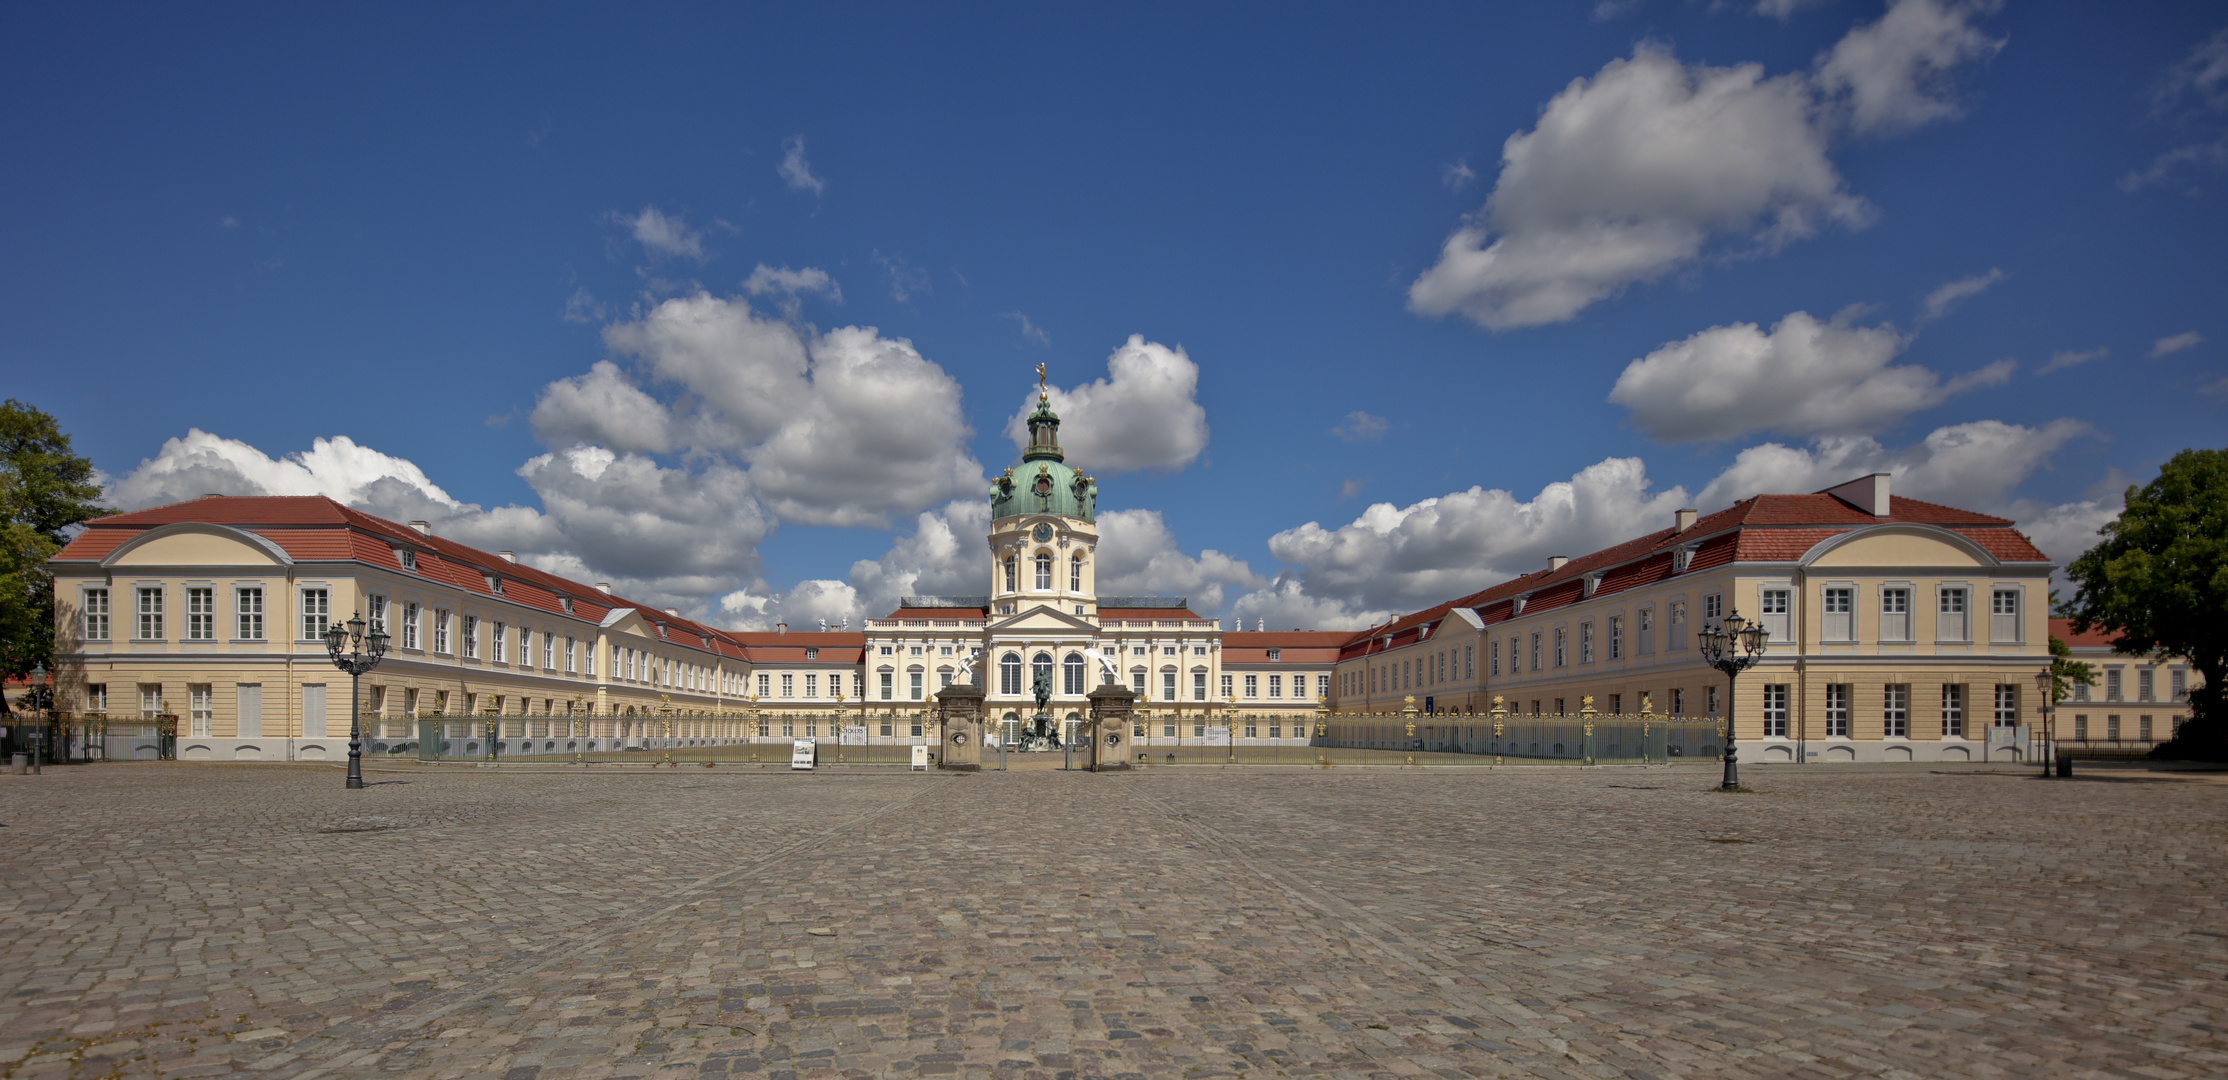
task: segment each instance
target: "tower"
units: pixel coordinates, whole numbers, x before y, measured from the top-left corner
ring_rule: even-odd
[[[1039,364],[1040,390],[1038,405],[1027,421],[1030,435],[1020,466],[1007,468],[992,484],[990,616],[1014,615],[1041,604],[1071,617],[1094,618],[1096,613],[1095,559],[1095,481],[1066,464],[1058,440],[1059,417],[1052,410],[1043,384],[1044,368]]]

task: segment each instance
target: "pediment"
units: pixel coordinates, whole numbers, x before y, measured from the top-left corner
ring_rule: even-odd
[[[1096,637],[1100,628],[1086,619],[1060,610],[1049,604],[1040,603],[1021,610],[1012,615],[999,617],[987,625],[986,630],[993,634],[1005,632],[1039,632],[1044,631],[1071,632]]]

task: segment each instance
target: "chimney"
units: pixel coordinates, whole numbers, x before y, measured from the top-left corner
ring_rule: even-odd
[[[515,552],[507,550],[499,550],[495,553],[508,564],[516,564],[516,559]]]
[[[1831,495],[1851,504],[1877,518],[1888,517],[1891,512],[1890,487],[1890,475],[1884,472],[1871,474],[1826,490],[1824,494]]]
[[[785,635],[787,631],[786,622],[777,622],[776,627],[776,633],[780,635]]]
[[[1675,510],[1674,521],[1674,534],[1682,533],[1692,528],[1698,519],[1698,509],[1692,508]]]
[[[598,591],[607,596],[611,594],[612,588],[611,584],[607,582],[596,582],[595,587]]]
[[[1566,565],[1569,560],[1567,556],[1557,555],[1549,558],[1548,572],[1551,573],[1558,571]]]
[[[677,609],[667,608],[663,610],[666,615],[677,617]]]
[[[430,536],[430,522],[421,520],[408,522],[409,526],[422,535],[426,536]]]

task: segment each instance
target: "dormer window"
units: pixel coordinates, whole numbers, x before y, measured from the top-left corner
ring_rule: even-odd
[[[504,595],[504,586],[503,579],[498,575],[488,574],[485,578],[487,588],[492,595],[499,596]]]
[[[1270,662],[1279,662],[1281,650],[1277,648],[1271,648],[1267,650],[1267,660]]]
[[[574,603],[572,597],[560,597],[560,604],[563,611],[569,615],[574,613]]]
[[[669,639],[669,627],[665,624],[657,624],[658,633],[661,639]]]
[[[1673,574],[1686,573],[1694,552],[1694,545],[1683,545],[1673,550]]]
[[[409,549],[395,549],[399,565],[404,571],[415,572],[417,568],[416,551]]]
[[[818,659],[818,648],[808,647],[805,651],[805,659],[808,661],[813,661]]]

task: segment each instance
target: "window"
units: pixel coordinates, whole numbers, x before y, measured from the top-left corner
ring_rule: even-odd
[[[1705,704],[1706,714],[1713,717],[1719,715],[1718,689],[1714,684],[1705,689]]]
[[[1162,700],[1172,701],[1177,700],[1177,679],[1178,673],[1172,670],[1163,670],[1162,675]]]
[[[565,639],[564,661],[566,673],[572,673],[577,670],[575,665],[576,655],[576,639],[569,636]]]
[[[264,615],[264,590],[259,587],[240,587],[235,590],[236,628],[236,637],[245,640],[261,640],[265,638]]]
[[[166,705],[161,699],[161,684],[138,684],[141,698],[141,718],[145,720],[153,720],[165,711]]]
[[[470,615],[463,616],[461,632],[461,649],[463,658],[473,659],[478,657],[478,617]],[[570,658],[569,645],[568,647],[568,667]]]
[[[1220,678],[1220,687],[1221,695],[1224,700],[1231,700],[1234,696],[1234,676],[1225,672]]]
[[[1760,621],[1768,636],[1766,641],[1773,642],[1791,641],[1793,637],[1790,623],[1791,601],[1791,589],[1767,588],[1760,591]]]
[[[1946,641],[1969,641],[1969,629],[1967,623],[1967,590],[1962,587],[1944,587],[1939,590],[1938,599],[1937,638]]]
[[[1535,671],[1540,670],[1541,652],[1541,643],[1542,635],[1538,632],[1532,632],[1530,636],[1530,670]]]
[[[1035,557],[1034,563],[1035,573],[1035,588],[1040,591],[1048,591],[1052,589],[1052,556],[1048,554],[1040,554]]]
[[[1079,593],[1082,589],[1082,576],[1083,560],[1080,554],[1071,559],[1069,582],[1069,591]]]
[[[1668,604],[1667,650],[1680,651],[1686,648],[1687,619],[1685,602],[1680,601]]]
[[[756,675],[757,691],[756,697],[762,698],[771,697],[770,686],[771,676],[767,673],[760,673]]]
[[[1589,621],[1580,623],[1579,630],[1579,661],[1583,664],[1591,664],[1594,659],[1593,624]]]
[[[2145,714],[2138,717],[2138,740],[2147,742],[2153,740],[2153,716]]]
[[[921,700],[924,696],[924,673],[919,671],[911,671],[909,675],[909,695],[911,700]]]
[[[1254,699],[1258,697],[1259,683],[1259,675],[1249,673],[1244,676],[1244,698],[1249,699]]]
[[[1465,644],[1463,652],[1463,678],[1467,680],[1475,680],[1474,646]]]
[[[2090,685],[2085,683],[2073,682],[2070,686],[2073,701],[2085,702],[2090,700]]]
[[[1500,652],[1500,641],[1497,639],[1489,643],[1489,677],[1497,677],[1501,675]]]
[[[2137,700],[2147,702],[2155,699],[2155,668],[2144,666],[2136,669],[2137,683]]]
[[[1675,688],[1670,691],[1671,714],[1675,716],[1685,716],[1685,705],[1683,689]]]
[[[1556,669],[1566,666],[1567,629],[1559,627],[1554,630],[1554,647],[1553,662]]]
[[[111,609],[109,589],[103,588],[91,588],[83,591],[82,636],[88,640],[108,640],[110,633],[110,621]]]
[[[1283,680],[1280,674],[1272,674],[1267,677],[1267,697],[1273,699],[1281,699]]]
[[[1144,698],[1146,694],[1146,671],[1142,668],[1133,668],[1131,674],[1132,690],[1140,698]]]
[[[2088,741],[2088,718],[2086,714],[2076,714],[2073,719],[2073,741]]]
[[[2013,643],[2022,640],[2019,613],[2020,592],[2016,589],[1997,588],[1992,591],[1990,636],[1992,642]]]
[[[2018,723],[2018,698],[2019,686],[2015,684],[1997,684],[1994,689],[1994,726],[2000,728],[2016,727]]]
[[[1846,684],[1828,684],[1825,689],[1825,736],[1829,738],[1848,738],[1850,731],[1850,703],[1852,686]]]
[[[1613,616],[1608,621],[1608,658],[1612,660],[1623,659],[1623,649],[1624,619],[1620,616]]]
[[[1022,693],[1022,661],[1018,653],[1008,653],[1001,658],[999,666],[1000,672],[1000,693],[1007,695],[1016,695]]]
[[[402,640],[401,647],[407,649],[419,649],[421,637],[420,606],[417,602],[409,602],[404,605],[402,624]]]
[[[552,632],[544,631],[542,635],[542,659],[541,666],[545,669],[553,670],[555,666],[555,657],[554,653],[555,641],[555,636]],[[446,613],[444,611],[443,616],[445,620]]]
[[[1856,640],[1853,613],[1854,589],[1850,587],[1828,587],[1823,590],[1822,605],[1822,641],[1847,642]]]
[[[214,588],[188,587],[185,591],[187,603],[186,639],[191,640],[215,640],[215,613]]]
[[[194,737],[209,737],[213,715],[213,697],[211,684],[189,684],[190,735]]]
[[[2109,741],[2117,742],[2120,738],[2120,716],[2116,714],[2109,714],[2106,718],[2106,736]]]
[[[2119,701],[2123,699],[2123,668],[2116,665],[2105,668],[2105,701]]]
[[[829,692],[830,696],[841,697],[843,693],[843,676],[839,673],[832,673],[828,675]],[[948,680],[945,685],[949,685]]]
[[[2170,683],[2170,700],[2177,702],[2186,700],[2188,693],[2187,669],[2181,666],[2175,666],[2169,669]]]
[[[1208,694],[1207,673],[1203,671],[1194,671],[1192,681],[1192,696],[1194,700],[1203,701],[1207,699]]]
[[[810,661],[816,661],[818,658],[818,649],[815,647],[809,647],[805,649],[805,660]]]
[[[1654,614],[1652,607],[1642,607],[1637,611],[1636,638],[1636,655],[1652,655],[1654,650],[1653,637]]]
[[[434,652],[447,654],[450,650],[449,610],[437,609],[434,615]]]
[[[376,629],[382,633],[390,633],[388,626],[388,607],[387,598],[380,594],[367,594],[366,599],[367,630]]]
[[[1017,572],[1016,561],[1013,556],[1009,556],[1003,561],[1004,581],[1005,591],[1009,592],[1016,591],[1017,585]]]
[[[500,663],[507,660],[507,649],[506,624],[501,621],[497,621],[492,624],[490,634],[490,658],[496,662]]]
[[[1722,595],[1713,594],[1703,597],[1703,619],[1706,624],[1713,623],[1723,617]]]
[[[1961,684],[1945,684],[1942,688],[1942,733],[1944,737],[1964,737],[1965,686]]]
[[[322,588],[304,588],[301,592],[302,638],[307,639],[318,639],[324,636],[330,626],[330,591]],[[385,607],[382,603],[374,606],[383,616]]]
[[[516,663],[519,668],[530,668],[532,664],[532,658],[531,645],[532,633],[529,627],[522,625],[518,630],[518,649]]]
[[[1767,738],[1787,738],[1789,726],[1788,684],[1766,684],[1763,688],[1762,713],[1763,721],[1763,736]]]
[[[1080,695],[1086,692],[1085,679],[1086,665],[1081,654],[1071,653],[1064,658],[1062,667],[1063,693],[1070,695]]]
[[[143,641],[160,641],[163,637],[163,591],[158,588],[144,588],[138,591],[138,633],[130,636]]]
[[[88,712],[96,714],[106,714],[106,684],[87,684],[85,688],[86,694],[86,708]]]
[[[807,673],[804,677],[804,696],[809,699],[818,697],[818,677],[816,673]]]
[[[1888,684],[1884,687],[1883,710],[1883,736],[1890,738],[1909,738],[1909,684]]]
[[[396,549],[398,563],[403,570],[413,572],[417,571],[417,554],[414,550],[406,549]]]
[[[1881,589],[1880,641],[1905,642],[1910,640],[1909,609],[1910,589],[1901,587]]]

